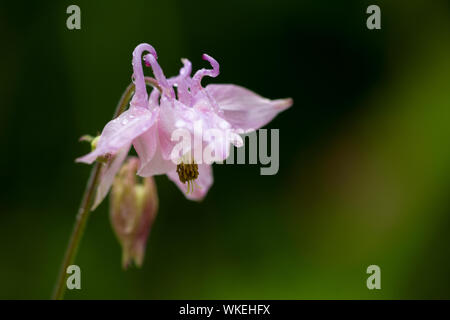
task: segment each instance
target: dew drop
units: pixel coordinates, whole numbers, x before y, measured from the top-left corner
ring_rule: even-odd
[[[230,126],[228,126],[228,122],[225,121],[225,120],[221,120],[223,121],[220,121],[219,125],[221,129],[226,129]]]

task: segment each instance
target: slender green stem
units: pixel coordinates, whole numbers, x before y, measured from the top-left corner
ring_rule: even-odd
[[[59,300],[63,299],[66,286],[66,273],[67,267],[73,263],[77,250],[79,246],[90,211],[90,208],[97,184],[99,179],[102,163],[96,163],[92,169],[85,191],[76,219],[73,231],[71,236],[69,242],[59,274],[52,298],[52,299]]]
[[[69,242],[61,267],[54,290],[52,297],[52,299],[57,300],[63,299],[66,287],[67,266],[68,267],[74,262],[77,251],[82,238],[91,209],[94,197],[101,174],[102,163],[96,162],[92,169],[80,206]],[[136,87],[131,83],[122,95],[116,108],[113,118],[115,118],[125,111]],[[146,84],[150,85],[162,92],[156,80],[150,77],[145,77]]]
[[[96,190],[101,174],[100,174],[103,164],[99,162],[96,162],[92,169],[80,206],[75,223],[64,258],[61,267],[53,294],[52,299],[59,300],[63,299],[66,287],[66,273],[67,267],[73,263],[81,240],[84,232],[85,226],[89,216],[90,211]],[[123,94],[118,104],[115,112],[113,118],[115,118],[123,112],[125,111],[129,101],[134,91],[134,84],[130,84]]]

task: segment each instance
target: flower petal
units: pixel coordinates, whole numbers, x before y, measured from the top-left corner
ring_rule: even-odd
[[[180,142],[172,140],[172,136],[175,132],[175,130],[182,129],[187,130],[191,138],[193,137],[194,122],[200,119],[201,116],[192,108],[186,106],[176,100],[172,101],[165,100],[161,102],[161,107],[158,125],[159,125],[159,138],[163,158],[170,160],[173,149]]]
[[[280,112],[290,107],[293,103],[292,98],[272,100],[265,98],[243,87],[230,84],[213,84],[207,86],[205,89],[212,99],[213,98],[223,113],[222,117],[230,123],[234,128],[247,130],[251,129],[256,130],[268,123]]]
[[[157,126],[155,124],[148,132],[148,134],[154,134],[155,140],[155,151],[153,157],[149,158],[143,157],[141,161],[141,164],[138,170],[137,174],[143,177],[149,177],[151,176],[165,174],[171,171],[176,171],[176,164],[169,159],[167,160],[162,157],[162,153],[160,144],[158,134]],[[141,156],[137,150],[140,157]]]
[[[99,204],[101,203],[108,193],[113,182],[116,174],[119,170],[126,157],[127,156],[131,146],[131,143],[121,149],[114,157],[112,161],[110,161],[102,167],[100,181],[97,188],[95,201],[91,209],[92,211],[96,209]]]
[[[148,130],[152,126],[155,121],[156,117],[152,112],[145,108],[135,106],[124,112],[118,117],[107,123],[103,130],[98,142],[96,149],[90,153],[80,158],[76,159],[76,162],[82,162],[90,164],[96,160],[100,156],[108,154],[113,154],[117,153],[119,149],[131,143],[134,139]]]
[[[187,199],[198,201],[202,200],[205,197],[213,183],[212,165],[203,164],[198,166],[198,170],[199,174],[197,179],[195,181],[194,188],[193,192],[187,193],[187,189],[188,187],[187,183],[183,184],[179,179],[178,173],[174,170],[167,173],[168,178],[174,182],[178,187],[185,195]]]
[[[150,110],[154,110],[154,109],[159,107],[159,103],[160,93],[158,89],[154,88],[151,93],[149,97],[149,99],[148,106]]]
[[[139,157],[140,163],[139,170],[148,164],[153,158],[157,150],[158,144],[158,126],[156,121],[150,129],[145,132],[135,139],[133,141],[133,145]],[[156,112],[160,111],[156,108]]]

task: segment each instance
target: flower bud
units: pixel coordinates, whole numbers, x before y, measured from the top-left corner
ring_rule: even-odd
[[[158,205],[158,200],[156,186],[152,177],[144,178],[140,178],[136,174],[139,164],[138,158],[134,157],[129,157],[124,163],[114,180],[112,187],[110,199],[110,220],[114,231],[122,247],[122,265],[125,270],[133,260],[138,268],[142,265],[145,253],[147,239],[152,225],[157,213]]]
[[[79,141],[88,142],[91,144],[91,151],[95,150],[100,136],[92,137],[94,136],[86,135],[82,135],[84,136],[80,137]]]

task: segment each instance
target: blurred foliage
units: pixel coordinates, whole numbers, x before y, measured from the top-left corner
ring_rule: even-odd
[[[88,149],[76,140],[84,134],[96,134],[110,118],[121,93],[131,80],[131,51],[140,42],[152,43],[167,76],[177,74],[182,56],[191,59],[195,69],[205,66],[200,54],[209,53],[221,63],[221,76],[208,82],[237,83],[270,98],[294,97],[294,107],[278,116],[267,128],[280,128],[280,170],[276,176],[260,176],[258,165],[214,166],[215,184],[202,204],[189,202],[165,176],[157,177],[160,210],[149,240],[143,269],[121,270],[121,251],[109,224],[107,201],[92,214],[76,262],[82,269],[82,290],[68,292],[67,298],[180,299],[309,299],[450,298],[449,200],[450,180],[450,8],[447,1],[257,1],[102,1],[76,1],[82,12],[82,30],[71,31],[66,28],[66,9],[71,1],[5,2],[0,5],[1,67],[0,140],[3,146],[0,203],[0,299],[49,298],[90,168],[73,162]],[[382,267],[382,291],[366,289],[366,268],[373,263]],[[382,12],[382,30],[369,31],[366,27],[366,7],[378,3]]]

